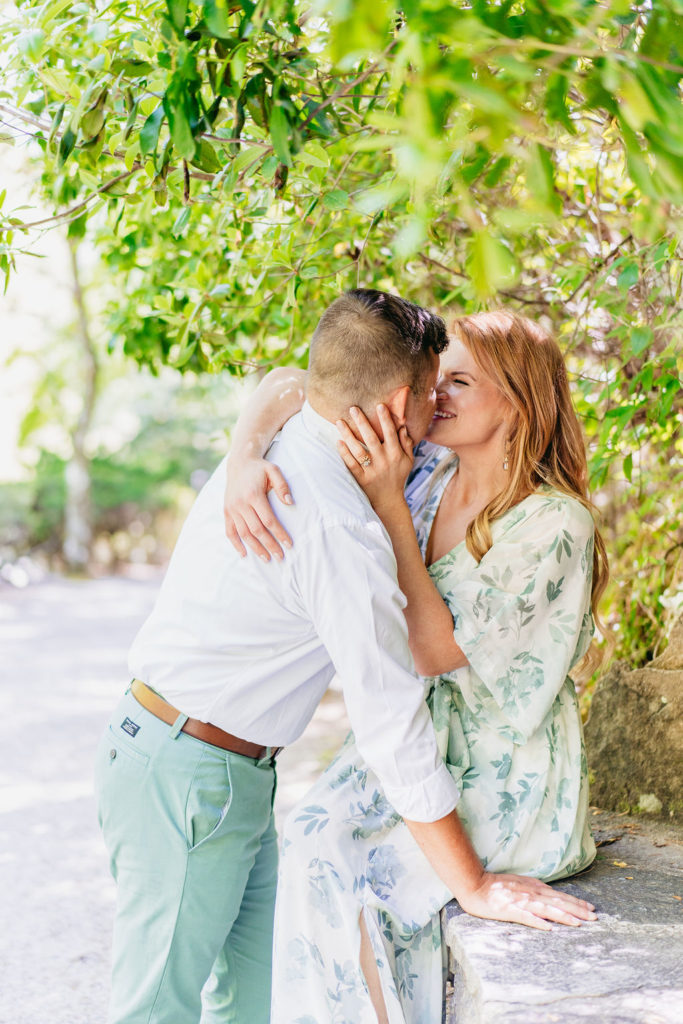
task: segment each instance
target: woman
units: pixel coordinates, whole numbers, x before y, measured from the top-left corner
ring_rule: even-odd
[[[605,551],[587,502],[585,454],[560,351],[554,341],[530,321],[501,311],[456,319],[451,344],[441,359],[437,412],[413,465],[409,439],[398,437],[386,411],[380,413],[384,444],[357,410],[354,431],[340,423],[342,457],[386,526],[394,547],[416,668],[431,679],[428,699],[442,753],[463,794],[456,809],[487,871],[534,876],[545,881],[566,877],[588,866],[596,853],[587,822],[587,773],[576,694],[569,673],[589,649],[597,603],[608,578]],[[380,1021],[433,1024],[441,1021],[442,967],[439,910],[452,897],[383,795],[380,783],[363,762],[350,735],[341,753],[286,822],[276,925],[272,1024]]]

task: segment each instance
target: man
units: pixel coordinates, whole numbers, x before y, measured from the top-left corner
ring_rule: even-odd
[[[415,442],[423,436],[434,412],[438,354],[447,343],[444,321],[411,303],[381,292],[357,290],[338,298],[324,313],[311,342],[308,402],[283,428],[268,456],[282,469],[297,499],[281,516],[295,546],[283,561],[268,564],[253,558],[241,560],[225,538],[222,511],[224,466],[220,465],[199,496],[183,528],[153,612],[133,644],[128,665],[136,680],[113,715],[100,747],[97,778],[100,818],[118,888],[110,1024],[196,1024],[202,1014],[200,992],[205,984],[202,1024],[268,1024],[272,925],[277,855],[272,813],[275,751],[299,737],[336,670],[359,747],[397,811],[417,825],[445,820],[455,806],[459,793],[438,752],[422,686],[413,669],[392,549],[384,529],[336,451],[336,419],[357,403],[375,423],[375,406],[382,401]],[[440,831],[431,838],[438,850],[450,835]]]

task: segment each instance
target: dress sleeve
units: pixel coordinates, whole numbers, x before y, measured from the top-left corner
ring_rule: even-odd
[[[454,617],[454,638],[467,657],[470,666],[453,674],[469,706],[478,713],[508,725],[513,742],[526,742],[545,719],[564,684],[570,669],[587,650],[594,630],[590,609],[594,527],[591,515],[577,500],[560,496],[538,496],[538,506],[508,529],[467,576],[442,589]]]
[[[432,521],[443,493],[445,475],[457,460],[452,451],[424,440],[414,448],[414,463],[406,483],[404,494],[410,511],[420,548],[424,557]]]
[[[395,558],[380,521],[363,524],[352,521],[329,524],[297,545],[297,553],[290,563],[294,589],[317,634],[322,641],[342,683],[346,706],[358,749],[381,780],[390,803],[403,817],[422,822],[434,821],[448,814],[455,806],[461,794],[442,759],[425,698],[424,684],[415,673],[404,614],[405,598],[398,587]]]
[[[404,494],[407,502],[411,510],[417,510],[421,506],[430,490],[434,473],[442,467],[444,463],[453,459],[453,452],[424,440],[413,448],[413,465],[406,482]]]

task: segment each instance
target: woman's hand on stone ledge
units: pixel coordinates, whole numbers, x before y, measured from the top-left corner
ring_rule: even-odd
[[[537,879],[511,874],[485,873],[478,888],[466,896],[459,896],[458,901],[462,909],[472,916],[521,924],[546,931],[552,930],[552,922],[578,928],[582,923],[598,920],[593,907],[590,903],[553,888]]]

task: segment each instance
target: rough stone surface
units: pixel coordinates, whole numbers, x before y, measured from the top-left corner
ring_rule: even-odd
[[[683,820],[683,617],[674,626],[666,651],[643,669],[632,671],[623,663],[617,663],[596,687],[585,732],[588,759],[592,778],[591,801],[601,807],[623,811],[636,808],[645,813],[660,813],[676,820]]]
[[[595,865],[572,880],[554,885],[595,904],[599,920],[574,929],[556,925],[551,933],[469,917],[453,902],[443,912],[444,931],[450,950],[453,985],[446,1020],[459,1024],[568,1024],[577,1020],[602,1024],[681,1024],[683,1000],[683,872],[683,845],[640,835],[609,832],[604,834]]]

